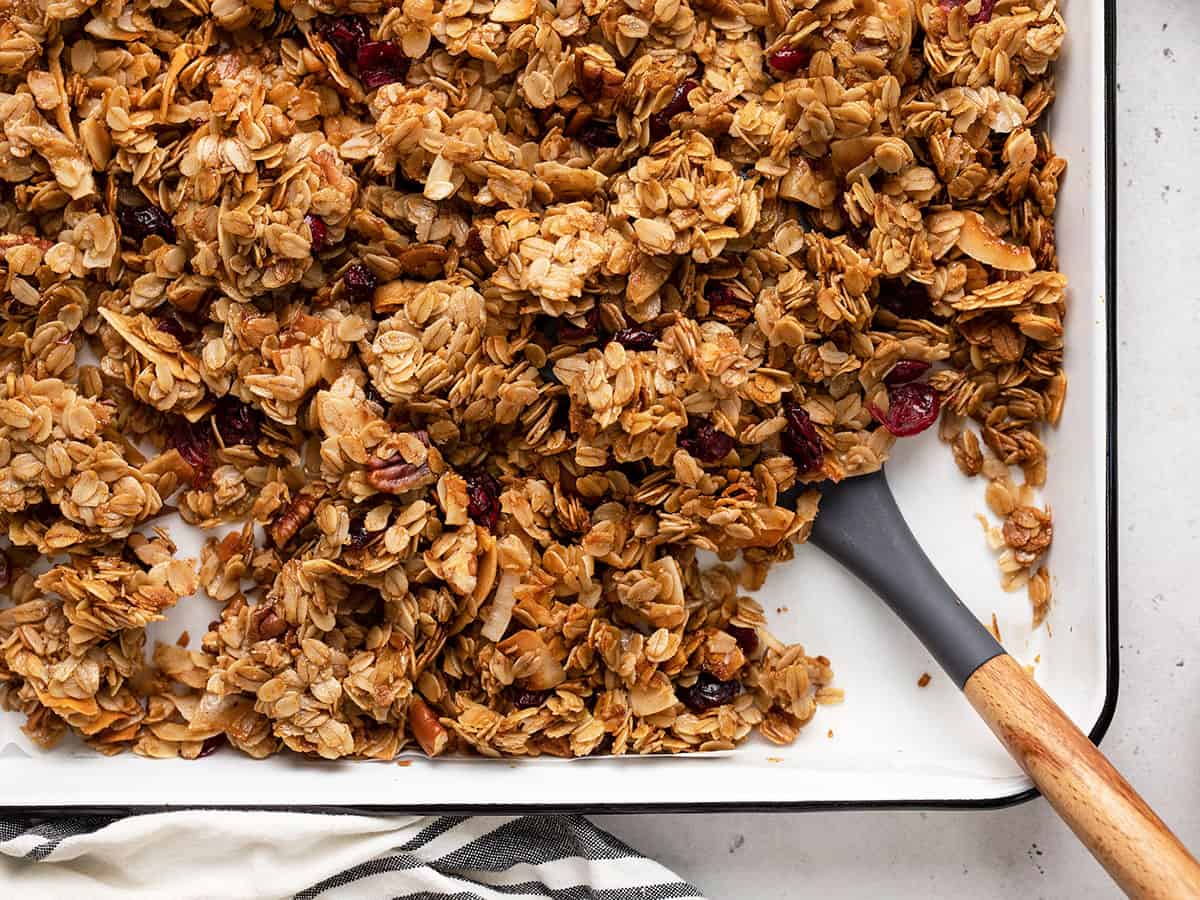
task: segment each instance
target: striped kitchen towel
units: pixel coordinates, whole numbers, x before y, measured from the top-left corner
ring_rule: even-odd
[[[658,863],[643,856],[580,816],[484,817],[411,817],[219,810],[188,810],[123,816],[58,816],[0,820],[0,884],[11,888],[5,895],[30,900],[93,900],[145,898],[183,900],[294,898],[301,900],[530,900],[549,897],[558,900],[703,900],[700,892]]]

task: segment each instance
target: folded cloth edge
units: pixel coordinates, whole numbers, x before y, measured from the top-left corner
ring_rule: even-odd
[[[406,900],[660,900],[703,900],[702,893],[662,865],[642,855],[581,816],[375,816],[232,810],[182,810],[121,816],[101,815],[25,816],[0,820],[0,883],[20,886],[20,896],[33,900],[86,897],[90,900],[158,900],[165,895],[181,900],[221,897],[231,900],[374,900],[384,897]]]

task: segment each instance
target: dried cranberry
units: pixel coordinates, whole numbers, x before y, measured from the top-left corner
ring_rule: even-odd
[[[313,214],[306,214],[304,217],[304,223],[309,227],[311,238],[311,245],[313,253],[323,251],[327,246],[328,235],[326,223],[320,217]]]
[[[618,331],[613,335],[613,339],[627,349],[638,351],[646,351],[655,349],[656,336],[651,332],[635,328],[626,328]]]
[[[192,423],[182,418],[175,424],[170,436],[170,444],[179,452],[181,457],[195,470],[197,479],[204,482],[211,469],[212,433],[207,422]]]
[[[980,0],[980,11],[970,16],[968,20],[971,25],[988,22],[990,21],[994,10],[995,0]],[[967,0],[940,0],[939,5],[942,10],[948,13],[956,8],[966,5]]]
[[[494,477],[482,470],[475,470],[465,474],[468,493],[468,514],[478,523],[493,531],[496,527],[500,511],[500,485]]]
[[[734,439],[716,428],[707,420],[700,420],[690,429],[688,434],[679,440],[679,445],[694,457],[704,462],[715,463],[725,458],[734,448]]]
[[[196,758],[204,758],[210,756],[227,743],[225,734],[218,734],[205,740],[202,744],[201,748]]]
[[[711,306],[715,308],[732,305],[739,306],[747,305],[746,300],[736,291],[733,282],[713,280],[709,280],[704,286],[704,296]]]
[[[534,708],[540,706],[554,693],[550,690],[543,690],[539,691],[526,689],[514,685],[510,689],[510,696],[514,706],[520,709]]]
[[[359,79],[369,91],[386,84],[403,81],[408,67],[408,61],[399,45],[391,42],[383,41],[373,41],[361,44],[355,57],[359,68]]]
[[[996,0],[980,0],[980,12],[970,17],[970,24],[988,23],[991,20]]]
[[[891,387],[888,392],[889,400],[889,411],[885,416],[873,403],[868,406],[869,410],[891,434],[898,437],[912,436],[925,430],[936,421],[940,410],[940,395],[933,387],[923,383],[910,383]]]
[[[676,115],[688,110],[690,106],[687,99],[689,94],[700,86],[694,79],[688,78],[683,81],[676,87],[670,100],[664,108],[650,117],[650,136],[652,141],[656,142],[667,136],[670,132],[670,120]]]
[[[358,517],[351,520],[349,531],[349,539],[346,545],[348,549],[357,551],[363,548],[370,540],[373,534],[365,527],[365,517]]]
[[[360,16],[352,16],[331,17],[323,19],[317,29],[321,36],[332,45],[340,60],[344,63],[355,62],[360,48],[369,41],[369,27],[367,21]]]
[[[355,263],[347,268],[343,275],[343,284],[350,299],[354,302],[365,302],[370,300],[378,283],[377,279],[372,270],[360,263]]]
[[[786,73],[794,73],[807,65],[811,58],[811,52],[804,48],[794,47],[783,47],[770,54],[768,61],[771,67]]]
[[[904,283],[891,282],[881,289],[878,300],[879,306],[900,318],[919,319],[930,315],[930,299],[924,285],[916,282]]]
[[[707,672],[702,672],[694,684],[688,687],[676,687],[676,697],[694,712],[701,712],[730,703],[741,693],[742,685],[738,680],[720,681]]]
[[[930,363],[920,360],[903,359],[897,362],[884,379],[884,383],[888,385],[895,385],[904,384],[916,380],[930,368]]]
[[[560,340],[573,342],[586,340],[594,336],[598,330],[599,318],[599,309],[594,306],[585,313],[583,325],[575,325],[569,320],[563,319],[558,322],[558,336]]]
[[[739,647],[743,652],[747,656],[754,653],[758,646],[758,637],[756,629],[729,624],[726,628],[727,632],[735,638]]]
[[[615,147],[621,142],[614,123],[606,121],[592,119],[581,130],[578,136],[580,142],[592,149]]]
[[[157,235],[172,244],[176,239],[175,228],[171,220],[163,210],[152,204],[140,207],[123,207],[118,210],[117,216],[123,235],[138,243],[152,235]]]
[[[824,447],[819,434],[807,411],[800,404],[790,403],[785,405],[784,414],[787,426],[781,437],[781,448],[791,457],[802,474],[815,471],[823,465]]]
[[[241,445],[254,446],[258,441],[260,434],[260,413],[254,408],[231,396],[227,396],[219,399],[215,413],[217,429],[223,442],[227,447]]]
[[[195,339],[195,333],[188,329],[174,315],[169,315],[157,319],[155,324],[158,330],[171,335],[176,338],[181,346],[185,346]]]

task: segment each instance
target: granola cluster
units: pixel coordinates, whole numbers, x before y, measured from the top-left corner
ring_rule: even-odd
[[[828,660],[776,640],[752,591],[810,530],[819,498],[810,485],[878,470],[894,441],[936,423],[964,473],[987,475],[1004,577],[1046,606],[1051,517],[1032,503],[1047,467],[1039,430],[1062,412],[1064,279],[1057,271],[1052,213],[1063,164],[1041,127],[1065,30],[1055,0],[562,0],[101,2],[6,0],[0,23],[0,520],[10,544],[2,573],[13,602],[0,610],[0,703],[27,715],[26,733],[47,747],[70,729],[100,751],[197,758],[225,742],[256,758],[279,751],[388,760],[401,751],[570,756],[727,749],[756,732],[785,744],[837,693]],[[147,651],[145,627],[176,603],[212,606],[205,635]],[[169,512],[210,533],[198,560],[180,559],[160,518]]]

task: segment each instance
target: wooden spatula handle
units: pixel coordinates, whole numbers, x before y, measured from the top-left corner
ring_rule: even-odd
[[[1127,894],[1136,898],[1200,898],[1200,864],[1100,752],[1009,654],[1000,654],[979,667],[963,687],[968,699],[1062,818]]]

